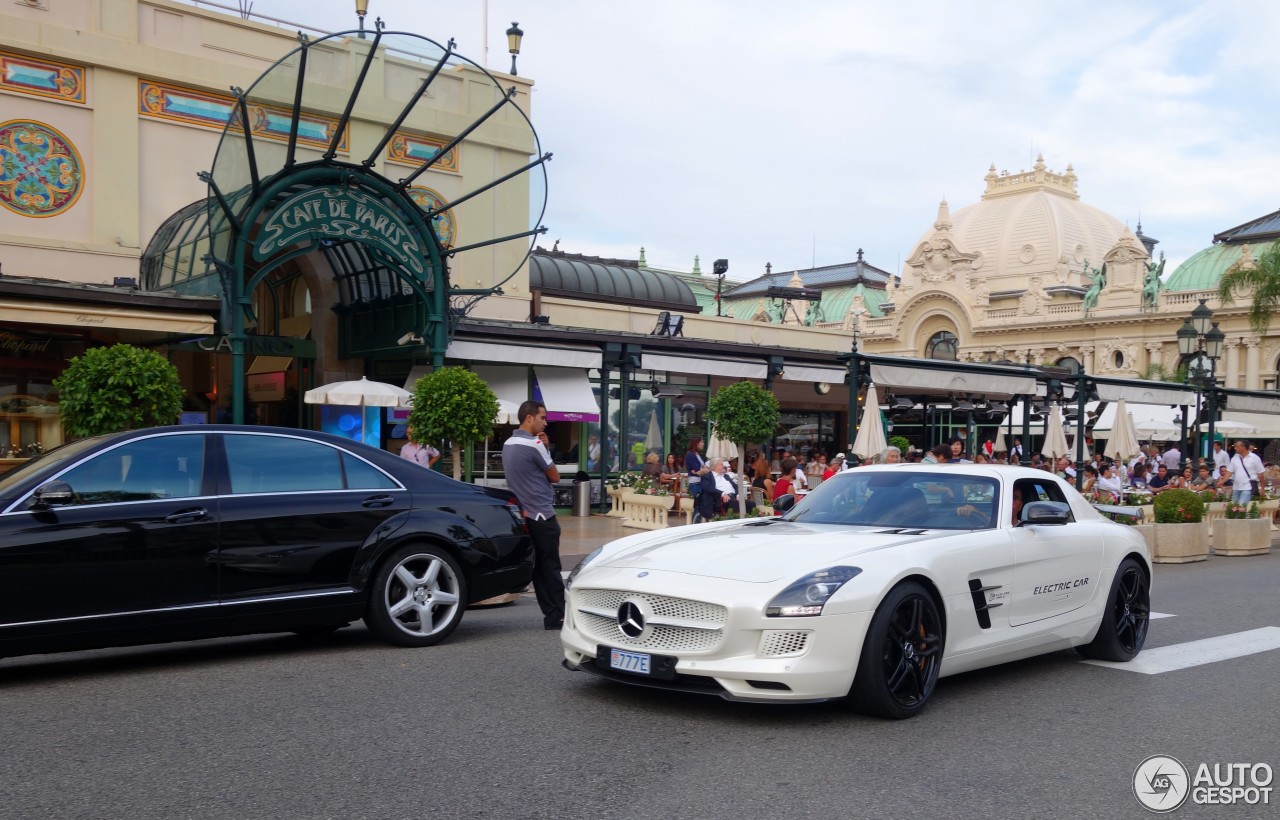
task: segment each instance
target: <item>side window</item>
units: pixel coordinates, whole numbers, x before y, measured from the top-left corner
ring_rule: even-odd
[[[399,486],[386,475],[365,462],[345,452],[341,454],[345,472],[347,488],[352,489],[395,489]]]
[[[232,494],[240,494],[340,490],[344,488],[340,451],[331,446],[295,438],[252,434],[229,434],[224,437]]]
[[[1023,504],[1035,501],[1052,501],[1070,505],[1059,486],[1053,483],[1023,480],[1017,483],[1016,488],[1021,489]]]
[[[205,436],[200,434],[160,436],[134,441],[93,457],[62,474],[60,479],[70,485],[75,495],[72,503],[79,505],[191,497],[199,495],[202,482]]]

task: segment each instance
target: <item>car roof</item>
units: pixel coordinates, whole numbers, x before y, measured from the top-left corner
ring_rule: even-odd
[[[1041,469],[1016,465],[977,464],[973,463],[939,463],[935,464],[912,463],[908,464],[881,464],[859,467],[837,474],[841,475],[862,471],[888,472],[934,473],[940,471],[957,472],[978,476],[1010,481],[1026,478],[1039,478],[1050,477],[1054,479],[1059,478],[1052,473]]]

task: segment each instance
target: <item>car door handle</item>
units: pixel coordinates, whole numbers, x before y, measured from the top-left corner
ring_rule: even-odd
[[[203,508],[192,508],[179,511],[165,517],[166,522],[175,524],[182,523],[188,523],[201,520],[207,518],[207,511]]]
[[[362,502],[362,506],[369,508],[377,508],[389,506],[393,504],[395,500],[392,496],[386,495],[380,495],[367,498]]]

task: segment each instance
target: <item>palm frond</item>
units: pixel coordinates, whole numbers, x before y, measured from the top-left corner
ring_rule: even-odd
[[[1256,259],[1256,267],[1245,270],[1234,264],[1219,280],[1218,297],[1223,306],[1234,304],[1238,295],[1248,294],[1250,299],[1249,324],[1254,333],[1263,334],[1268,330],[1272,314],[1280,307],[1280,242],[1276,242]]]

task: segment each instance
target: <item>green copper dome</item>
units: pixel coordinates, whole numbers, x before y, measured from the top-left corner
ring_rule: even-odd
[[[1254,245],[1236,244],[1216,244],[1196,253],[1183,262],[1167,279],[1163,289],[1170,291],[1203,291],[1216,289],[1223,274],[1240,260],[1245,247],[1249,247],[1251,255],[1255,260],[1275,242],[1263,242]]]

